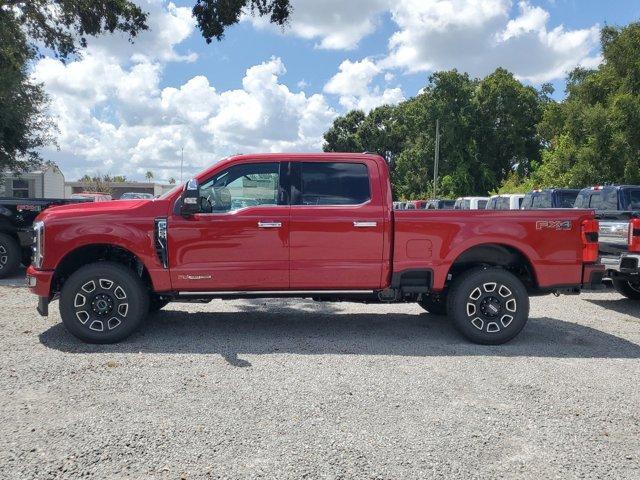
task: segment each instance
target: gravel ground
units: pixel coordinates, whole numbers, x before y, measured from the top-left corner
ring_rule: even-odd
[[[173,304],[152,318],[127,342],[110,347],[81,344],[64,331],[54,303],[51,316],[44,320],[35,314],[35,299],[22,287],[0,286],[0,477],[9,479],[46,478],[343,478],[407,479],[412,478],[640,478],[640,306],[610,292],[570,297],[533,298],[531,320],[518,338],[503,347],[482,347],[464,342],[444,318],[430,316],[414,305],[317,304],[307,301],[215,301],[208,305]]]

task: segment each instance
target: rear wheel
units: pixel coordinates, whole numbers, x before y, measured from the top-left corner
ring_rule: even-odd
[[[60,311],[63,323],[70,333],[85,342],[102,344],[119,342],[133,333],[141,324],[149,310],[149,296],[144,285],[134,272],[119,264],[108,262],[100,262],[85,266],[74,272],[64,284],[60,295]]]
[[[442,294],[434,294],[432,295],[423,295],[422,298],[417,302],[421,307],[428,312],[434,315],[447,315],[447,299],[446,295]]]
[[[635,284],[625,280],[614,279],[612,282],[615,289],[621,294],[626,297],[630,299],[636,300],[640,300],[640,284]]]
[[[8,276],[15,272],[20,263],[21,257],[21,252],[18,244],[14,238],[6,234],[0,233],[0,279]]]
[[[500,268],[476,268],[463,273],[454,280],[449,293],[447,305],[449,314],[456,328],[467,338],[475,343],[494,345],[505,343],[513,338],[520,332],[527,322],[529,311],[529,300],[525,285],[513,274]]]

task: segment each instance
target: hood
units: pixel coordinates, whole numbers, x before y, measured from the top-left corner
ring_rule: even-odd
[[[51,207],[47,209],[38,216],[37,220],[56,219],[62,219],[90,217],[104,217],[108,218],[121,217],[131,217],[139,214],[144,215],[166,215],[168,203],[166,200],[154,199],[138,199],[134,200],[117,200],[101,202],[91,202],[77,203]]]

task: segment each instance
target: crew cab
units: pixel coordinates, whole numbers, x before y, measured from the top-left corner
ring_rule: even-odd
[[[640,221],[638,217],[640,213],[640,185],[607,185],[586,188],[580,191],[574,204],[575,208],[590,208],[595,209],[599,224],[599,244],[600,260],[606,270],[605,278],[610,279],[618,292],[631,299],[640,299],[640,270],[638,263],[640,256]]]
[[[58,298],[62,322],[71,333],[86,342],[114,343],[133,333],[150,311],[155,312],[171,301],[205,302],[215,299],[302,297],[321,301],[394,302],[416,302],[432,314],[448,314],[459,331],[474,343],[501,344],[515,337],[527,323],[530,295],[553,293],[578,293],[582,287],[599,283],[604,269],[597,262],[597,224],[590,210],[515,212],[502,211],[394,210],[388,169],[383,157],[370,154],[323,153],[319,154],[257,154],[228,157],[157,199],[98,203],[49,209],[39,216],[35,225],[36,248],[34,262],[28,271],[28,285],[39,298],[38,311],[47,316],[50,301]],[[238,199],[251,200],[252,205],[235,208]]]

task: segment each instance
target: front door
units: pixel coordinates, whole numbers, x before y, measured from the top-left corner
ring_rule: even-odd
[[[175,214],[170,220],[168,227],[170,255],[169,262],[172,286],[177,291],[256,291],[289,289],[289,236],[290,208],[281,187],[280,162],[248,162],[234,165],[201,182],[199,193],[200,212],[188,218]]]
[[[300,290],[351,290],[376,289],[380,287],[383,261],[384,229],[384,212],[379,183],[379,179],[376,162],[325,161],[293,163],[290,238],[291,289]]]

